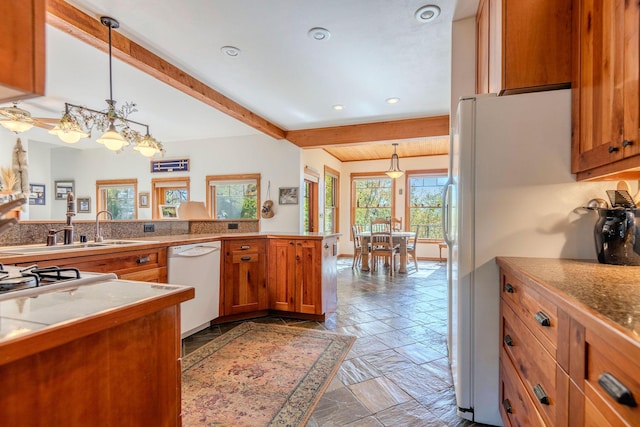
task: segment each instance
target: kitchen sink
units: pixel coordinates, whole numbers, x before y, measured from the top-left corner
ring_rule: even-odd
[[[11,246],[0,248],[0,254],[26,255],[31,254],[76,250],[88,248],[96,248],[114,246],[145,244],[156,243],[152,241],[142,240],[107,240],[100,242],[77,243],[66,245],[59,244],[54,246],[39,245]]]

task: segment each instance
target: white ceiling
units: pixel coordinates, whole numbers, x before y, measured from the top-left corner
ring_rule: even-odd
[[[453,18],[474,14],[478,0],[321,0],[192,0],[186,1],[148,0],[67,0],[73,5],[96,19],[105,14],[119,20],[119,32],[182,69],[207,85],[285,130],[292,130],[434,116],[449,113],[451,24]],[[114,58],[113,67],[113,95],[119,106],[128,101],[137,103],[139,110],[131,119],[149,124],[154,137],[163,142],[254,134],[259,131],[239,122]],[[47,69],[46,96],[22,102],[21,106],[36,116],[58,117],[66,101],[102,110],[109,95],[108,55],[52,27],[47,25]],[[418,22],[414,15],[417,9],[428,4],[438,5],[442,11],[438,19],[429,23]],[[313,27],[325,27],[332,36],[326,41],[313,41],[306,33]],[[238,47],[242,52],[236,59],[223,54],[219,48],[228,45]],[[46,131],[34,128],[32,138],[53,141]],[[392,96],[401,101],[391,106],[384,101]],[[336,111],[331,107],[336,104],[344,104],[345,110]]]

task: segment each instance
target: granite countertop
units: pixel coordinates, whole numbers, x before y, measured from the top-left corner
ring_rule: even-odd
[[[129,307],[139,306],[161,298],[171,299],[173,303],[184,301],[193,297],[192,287],[170,285],[115,279],[109,279],[78,286],[70,284],[51,285],[51,289],[45,287],[37,295],[15,297],[0,301],[0,349],[7,342],[17,339],[22,339],[50,328],[62,326],[72,326],[75,322],[84,321],[92,317],[103,317]]]
[[[601,264],[596,261],[559,259],[504,257],[497,257],[498,263],[509,265],[521,271],[536,281],[541,283],[551,289],[559,291],[580,304],[631,333],[636,339],[640,339],[640,266],[624,266]]]

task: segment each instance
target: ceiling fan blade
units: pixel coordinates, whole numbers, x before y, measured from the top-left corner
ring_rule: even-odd
[[[54,125],[48,124],[43,122],[39,120],[35,120],[33,124],[36,128],[37,127],[44,129],[49,130],[53,129]]]
[[[58,118],[51,118],[37,117],[33,117],[34,120],[48,124],[51,123],[56,124],[61,120]]]

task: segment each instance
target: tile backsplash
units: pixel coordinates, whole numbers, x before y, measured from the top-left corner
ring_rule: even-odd
[[[127,221],[119,220],[117,221],[100,221],[100,228],[102,236],[106,239],[121,239],[160,236],[187,234],[218,234],[255,232],[259,231],[259,221],[179,220],[143,220]],[[0,237],[0,246],[9,246],[44,243],[49,230],[62,230],[65,225],[64,221],[24,221],[7,229]],[[95,236],[95,221],[75,221],[74,226],[74,240],[79,242],[80,236],[85,235],[90,242]],[[144,232],[144,225],[153,224],[154,232]],[[62,233],[59,234],[58,241],[62,241]]]

